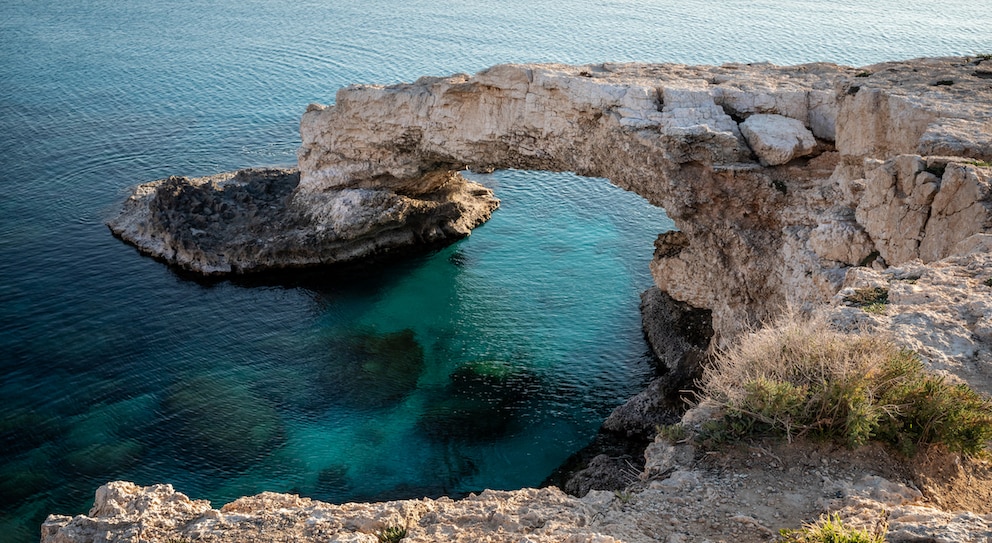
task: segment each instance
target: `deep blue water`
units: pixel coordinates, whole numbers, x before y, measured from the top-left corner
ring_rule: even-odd
[[[46,513],[85,513],[99,484],[112,479],[173,483],[179,490],[216,504],[261,490],[290,491],[331,501],[402,497],[534,485],[592,437],[603,417],[644,382],[650,370],[639,328],[638,293],[650,285],[647,264],[655,235],[672,227],[662,211],[602,180],[533,172],[501,172],[476,178],[494,188],[504,204],[491,221],[466,240],[434,254],[360,274],[337,274],[280,284],[200,283],[184,279],[111,237],[103,223],[132,185],[173,174],[203,175],[245,166],[293,164],[299,116],[310,102],[330,103],[338,87],[353,82],[387,83],[481,69],[499,62],[553,61],[574,63],[624,60],[696,63],[739,61],[868,63],[896,58],[992,52],[992,13],[974,1],[577,1],[515,0],[486,2],[217,0],[213,2],[4,0],[0,10],[0,541],[33,541]]]

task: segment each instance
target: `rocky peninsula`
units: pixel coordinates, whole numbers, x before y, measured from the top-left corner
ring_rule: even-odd
[[[609,431],[639,433],[656,423],[662,397],[690,381],[707,355],[789,308],[822,314],[837,328],[883,333],[920,354],[929,368],[988,395],[992,388],[992,59],[985,56],[891,62],[858,68],[822,63],[785,67],[762,64],[707,66],[625,64],[496,66],[472,76],[461,74],[390,86],[358,85],[340,89],[334,106],[310,105],[302,119],[298,171],[244,172],[197,180],[174,178],[139,187],[110,228],[141,250],[202,274],[227,273],[338,262],[462,236],[489,215],[497,204],[491,192],[463,181],[456,171],[516,168],[567,171],[606,178],[664,208],[679,229],[658,237],[651,269],[657,289],[644,297],[645,330],[670,373],[610,417]],[[483,493],[460,501],[444,499],[333,506],[294,496],[266,494],[238,500],[217,510],[162,485],[142,488],[125,482],[102,486],[89,516],[50,516],[42,529],[42,541],[375,541],[386,527],[404,526],[407,541],[767,541],[782,527],[797,527],[829,509],[854,522],[873,523],[886,511],[892,541],[992,541],[992,470],[988,463],[934,451],[911,463],[876,448],[857,453],[825,444],[761,444],[715,456],[659,436],[645,453],[645,468],[630,474],[624,492],[592,490],[580,499],[551,489]],[[852,292],[866,287],[886,292],[884,310],[870,313],[850,303]],[[705,406],[688,412],[682,422],[690,426],[705,418]]]

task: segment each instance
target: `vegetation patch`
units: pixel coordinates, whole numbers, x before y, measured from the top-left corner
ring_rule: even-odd
[[[634,496],[633,492],[625,490],[614,490],[614,497],[621,505],[625,505],[629,504],[632,500]]]
[[[678,443],[689,438],[689,431],[682,423],[674,423],[676,424],[665,425],[661,425],[656,428],[656,433],[671,443]]]
[[[970,160],[963,163],[978,167],[987,168],[992,167],[992,162],[985,161],[979,160]]]
[[[389,526],[382,529],[376,533],[376,537],[379,543],[397,543],[407,536],[407,530],[405,527],[393,525],[395,526]]]
[[[783,541],[789,543],[884,543],[887,532],[887,523],[885,519],[880,520],[872,531],[851,528],[843,523],[839,515],[828,515],[822,517],[816,522],[808,524],[799,530],[782,529],[780,533]]]
[[[867,287],[865,288],[857,289],[851,294],[844,297],[844,301],[852,306],[861,308],[866,312],[878,314],[883,313],[888,302],[888,289],[881,287]]]
[[[917,355],[878,335],[840,333],[831,329],[823,320],[810,321],[792,318],[744,337],[739,343],[717,356],[705,370],[700,383],[701,395],[722,405],[724,417],[704,425],[698,437],[704,441],[719,442],[754,436],[778,435],[787,437],[810,436],[838,440],[854,448],[875,439],[895,445],[906,454],[913,454],[919,444],[941,443],[953,451],[969,455],[985,454],[992,439],[992,400],[963,385],[947,383],[943,377],[927,371]]]

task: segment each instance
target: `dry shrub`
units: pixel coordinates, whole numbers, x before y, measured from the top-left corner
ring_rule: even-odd
[[[992,402],[965,386],[947,384],[942,377],[926,371],[918,356],[882,336],[861,333],[851,334],[835,331],[821,319],[809,320],[790,314],[776,324],[743,336],[739,342],[717,356],[713,364],[705,369],[700,383],[701,395],[713,399],[724,407],[724,420],[705,428],[710,437],[720,440],[756,434],[783,434],[790,439],[794,436],[808,434],[839,439],[854,447],[875,439],[891,442],[910,454],[918,443],[940,442],[957,451],[972,455],[981,452],[992,438]]]

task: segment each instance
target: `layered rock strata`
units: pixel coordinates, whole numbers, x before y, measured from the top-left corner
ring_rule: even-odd
[[[369,187],[357,185],[322,191],[299,191],[300,172],[294,169],[248,169],[200,178],[173,177],[137,186],[125,202],[122,211],[107,223],[113,233],[142,251],[188,271],[206,275],[223,275],[344,263],[442,244],[467,236],[472,229],[488,219],[499,203],[492,191],[451,171],[434,171],[405,182],[402,187]]]

